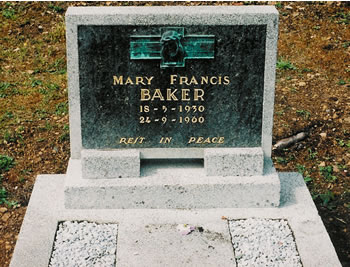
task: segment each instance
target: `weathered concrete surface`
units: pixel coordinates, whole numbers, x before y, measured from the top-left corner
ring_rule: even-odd
[[[82,158],[81,162],[82,166],[82,177],[86,179],[109,179],[116,178],[135,177],[139,177],[140,173],[140,151],[131,149],[122,151],[118,150],[109,151],[95,150],[82,150]]]
[[[240,149],[225,148],[207,149],[205,150],[204,163],[207,176],[252,176],[263,175],[264,161],[264,157],[262,149],[259,147],[254,148],[238,148]]]
[[[314,204],[301,176],[295,173],[284,173],[279,174],[281,182],[281,206],[277,208],[241,208],[219,209],[191,209],[187,210],[179,209],[91,209],[79,210],[65,209],[64,204],[64,175],[44,175],[38,176],[32,195],[16,246],[10,267],[28,266],[47,267],[58,222],[66,220],[84,220],[100,222],[111,222],[119,224],[117,255],[117,266],[227,266],[231,264],[234,256],[228,232],[227,221],[222,218],[236,219],[256,217],[277,219],[282,218],[287,220],[294,234],[300,256],[304,267],[319,266],[341,266],[333,246],[318,214]],[[196,226],[202,226],[204,230],[203,235],[196,231],[193,236],[190,235],[183,237],[174,232],[174,226],[185,223]],[[183,251],[186,247],[190,251]]]
[[[244,207],[279,207],[280,195],[280,183],[277,172],[273,167],[270,159],[265,162],[264,175],[246,176],[207,176],[202,164],[197,161],[164,161],[145,163],[141,169],[141,176],[137,179],[133,178],[109,179],[83,179],[80,160],[71,159],[67,171],[67,178],[65,182],[65,204],[67,208],[82,209],[106,208],[110,209],[123,208],[162,208],[221,208]]]

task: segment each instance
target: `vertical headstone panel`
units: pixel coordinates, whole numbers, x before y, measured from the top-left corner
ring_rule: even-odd
[[[203,26],[184,26],[185,38],[188,34],[194,43],[194,36],[214,36],[215,44],[213,48],[214,58],[184,59],[184,67],[172,67],[162,68],[160,59],[153,59],[151,54],[139,60],[131,59],[131,43],[134,36],[140,36],[139,39],[153,38],[152,42],[160,46],[161,30],[166,26],[127,26],[115,25],[91,26],[78,26],[79,68],[81,107],[82,143],[85,149],[112,148],[140,148],[163,147],[162,138],[172,138],[166,145],[173,148],[192,147],[255,147],[261,145],[261,135],[263,104],[266,25]],[[148,45],[144,39],[144,46]]]
[[[150,7],[128,8],[70,8],[66,14],[70,110],[71,142],[72,158],[80,158],[81,149],[140,149],[142,158],[147,152],[161,155],[160,150],[167,151],[164,155],[170,155],[170,151],[177,151],[176,155],[204,155],[202,148],[245,148],[262,147],[265,156],[270,157],[274,94],[274,83],[278,22],[278,14],[274,7]],[[183,148],[185,153],[178,153]]]

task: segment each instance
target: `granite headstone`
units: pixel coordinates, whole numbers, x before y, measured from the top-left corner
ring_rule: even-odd
[[[212,45],[206,48],[214,53],[212,58],[185,59],[183,66],[161,66],[161,51],[167,43],[161,41],[165,34],[171,32],[172,28],[162,25],[150,26],[109,26],[82,25],[78,29],[79,55],[79,69],[81,108],[82,144],[84,149],[172,147],[176,148],[193,147],[256,147],[261,145],[266,31],[266,25],[197,26],[177,25],[178,29],[182,29],[177,46],[184,48],[184,57],[207,42],[212,41]],[[202,36],[212,36],[210,40],[201,41]],[[149,52],[150,43],[158,47]],[[145,54],[138,58],[133,53]],[[175,46],[174,53],[180,49]],[[162,29],[164,33],[160,35]]]
[[[237,8],[233,12],[220,8],[213,8],[210,14],[198,14],[182,7],[165,8],[161,7],[152,7],[155,17],[146,10],[133,7],[117,9],[91,8],[87,13],[77,8],[75,16],[67,16],[68,26],[67,37],[68,69],[70,73],[69,85],[70,89],[71,144],[72,158],[80,159],[82,150],[100,150],[137,149],[141,154],[141,158],[205,158],[204,148],[261,148],[265,157],[270,157],[274,93],[274,81],[277,34],[278,27],[276,13],[265,7],[243,9]],[[109,15],[97,22],[97,17],[105,12]],[[95,17],[89,12],[97,12]]]

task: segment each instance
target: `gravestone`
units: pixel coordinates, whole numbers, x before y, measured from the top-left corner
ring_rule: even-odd
[[[271,7],[249,8],[249,14],[238,8],[234,13],[218,8],[211,9],[210,15],[196,14],[186,7],[171,8],[164,12],[164,7],[156,7],[151,10],[132,8],[118,9],[94,8],[90,9],[72,8],[66,14],[69,85],[71,145],[71,159],[68,168],[65,193],[67,208],[181,208],[198,207],[278,206],[280,187],[278,176],[271,163],[271,150],[276,52],[278,31],[278,13]],[[216,200],[209,201],[208,196],[216,195]],[[157,13],[157,20],[149,12]],[[109,15],[101,15],[106,10]],[[181,16],[178,11],[185,11]],[[89,12],[97,12],[93,16]]]
[[[278,28],[278,12],[274,7],[262,6],[236,7],[108,7],[69,8],[66,17],[71,156],[66,175],[42,175],[37,178],[11,263],[11,267],[60,265],[149,266],[241,266],[274,264],[284,266],[341,266],[336,254],[300,173],[276,173],[271,158],[275,71]]]

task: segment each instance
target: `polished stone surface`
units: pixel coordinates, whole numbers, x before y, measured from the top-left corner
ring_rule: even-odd
[[[69,103],[71,158],[80,160],[83,147],[82,136],[82,126],[80,84],[80,70],[78,38],[78,29],[82,26],[111,26],[116,25],[129,27],[133,25],[137,26],[158,27],[162,25],[168,27],[192,27],[199,24],[205,27],[222,26],[226,27],[231,26],[257,25],[266,27],[265,57],[263,85],[263,97],[261,131],[261,145],[265,157],[271,157],[275,75],[276,55],[278,32],[278,11],[272,6],[212,6],[190,7],[185,6],[163,7],[75,7],[69,8],[66,14],[67,60]],[[139,148],[142,157],[151,158],[168,158],[170,154],[172,158],[199,158],[203,153],[203,148],[209,145],[193,147],[185,147],[171,148],[167,145],[153,148]],[[188,67],[187,62],[193,62],[197,60],[187,60],[184,65]],[[216,69],[220,70],[221,66],[217,64]],[[186,34],[193,34],[193,32],[186,32]],[[173,153],[173,149],[180,153]],[[204,62],[207,60],[198,60]]]
[[[245,25],[185,26],[185,35],[215,35],[215,59],[196,59],[186,60],[185,67],[160,69],[160,60],[131,60],[129,48],[131,35],[159,36],[162,26],[104,26],[80,25],[78,29],[79,67],[79,75],[81,107],[82,146],[87,149],[108,148],[138,148],[161,147],[173,148],[188,147],[256,147],[261,146],[263,103],[266,25]],[[155,89],[159,89],[165,99],[168,87],[172,90],[178,89],[174,95],[180,101],[162,101],[157,97],[152,101],[141,101],[141,89],[149,89],[152,96]],[[180,84],[180,76],[187,76],[189,80],[194,76],[198,83],[202,83],[200,77],[221,77],[221,85],[218,78],[212,80],[215,84]],[[141,77],[154,77],[149,86],[144,78],[145,85],[134,83],[137,76]],[[202,89],[204,93],[203,100],[194,101],[193,95],[196,88]],[[181,89],[188,89],[190,101],[181,101]],[[123,76],[123,85],[113,85],[113,76]],[[185,105],[198,107],[203,106],[205,110],[201,112],[193,108],[187,112]],[[161,137],[172,137],[171,142],[164,144],[160,143]],[[121,139],[143,137],[143,141],[133,139],[125,144]],[[150,107],[150,112],[140,112],[140,105]],[[177,75],[176,83],[170,84],[170,75]],[[204,122],[192,123],[193,116],[195,121],[203,116]],[[228,76],[230,81],[228,85],[224,85],[224,76]],[[130,77],[134,84],[127,83],[127,77]],[[224,137],[224,142],[218,142],[219,137]],[[196,137],[194,141],[189,143],[190,137]],[[186,117],[190,120],[188,124]]]

